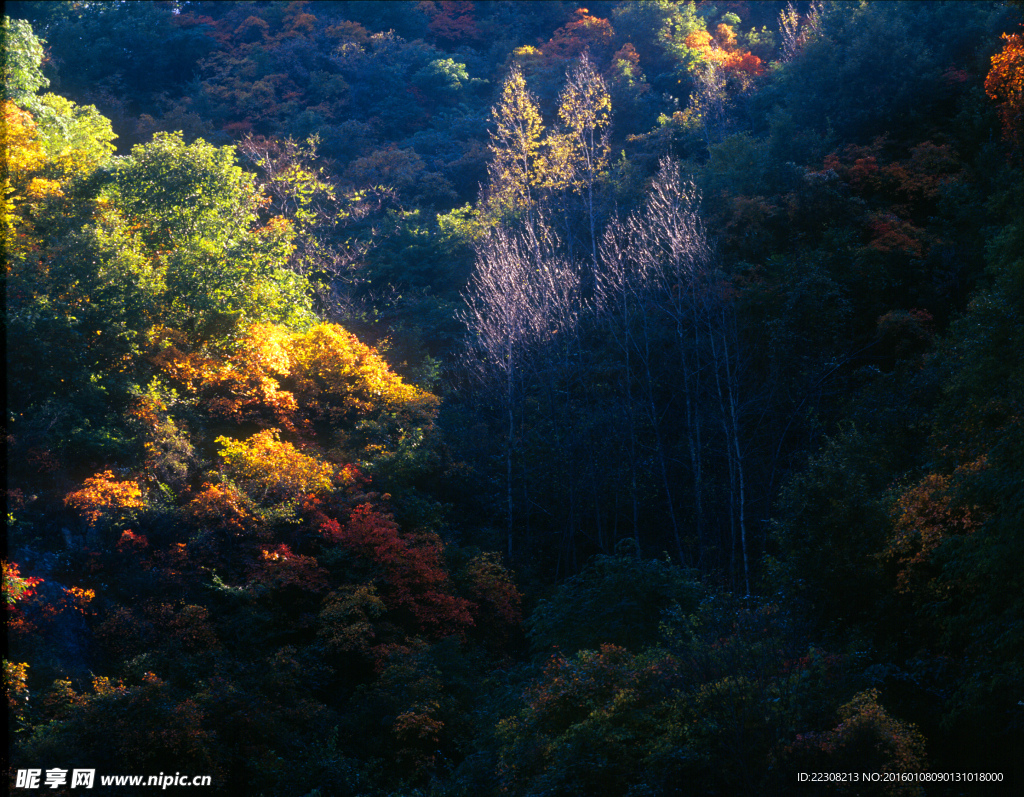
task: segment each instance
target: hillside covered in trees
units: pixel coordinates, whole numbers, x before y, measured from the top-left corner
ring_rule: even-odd
[[[103,777],[173,773],[211,778],[203,793],[303,797],[625,795],[975,795],[1024,784],[1024,8],[1017,2],[448,2],[7,2],[3,22],[3,253],[5,262],[7,547],[3,560],[9,785],[15,793],[77,794],[76,770],[95,770],[95,794],[136,793]]]

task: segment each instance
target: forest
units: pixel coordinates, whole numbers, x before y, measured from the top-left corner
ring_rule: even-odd
[[[1024,787],[1024,3],[1016,2],[587,0],[255,2],[6,2],[3,21],[3,248],[6,352],[6,548],[3,557],[8,788],[15,794],[151,794],[158,788],[112,777],[175,775],[169,790],[262,797],[671,797],[675,795],[987,795]]]

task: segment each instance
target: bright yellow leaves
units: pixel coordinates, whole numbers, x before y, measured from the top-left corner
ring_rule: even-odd
[[[604,81],[584,54],[570,73],[568,83],[559,98],[559,128],[546,136],[535,97],[529,92],[521,69],[515,65],[505,83],[500,100],[492,109],[492,120],[496,126],[489,147],[493,157],[488,169],[490,180],[486,209],[493,220],[531,210],[538,189],[549,192],[570,189],[577,192],[592,187],[599,173],[606,169],[609,150],[607,137],[611,116],[611,100]],[[516,56],[527,56],[526,48]]]
[[[247,489],[255,500],[275,499],[280,500],[296,499],[305,495],[328,492],[333,488],[334,472],[330,465],[303,454],[289,443],[279,440],[279,430],[267,429],[244,441],[238,441],[225,437],[219,437],[216,441],[221,447],[221,455],[231,477]]]
[[[591,189],[600,173],[606,170],[610,151],[608,136],[611,120],[611,102],[608,90],[602,77],[595,70],[585,54],[570,72],[568,81],[560,96],[558,113],[562,129],[549,139],[549,148],[554,154],[562,141],[568,146],[567,157],[552,158],[553,164],[565,162],[568,166],[566,182],[577,192],[585,187]]]
[[[376,412],[392,413],[402,409],[414,411],[426,418],[432,418],[437,404],[436,397],[402,381],[372,347],[366,345],[337,325],[321,324],[307,332],[293,336],[289,343],[296,385],[295,391],[301,405],[320,419],[339,420],[345,415],[364,416]]]
[[[581,61],[579,69],[574,70],[560,98],[558,113],[560,119],[574,139],[578,139],[581,147],[584,141],[600,137],[601,133],[610,126],[611,100],[603,81],[585,57]]]
[[[338,325],[320,324],[304,333],[292,333],[275,325],[253,325],[238,343],[233,354],[218,362],[197,353],[184,354],[172,343],[152,358],[168,377],[200,395],[205,406],[216,415],[237,423],[249,422],[298,434],[310,433],[312,424],[326,422],[334,426],[382,415],[406,414],[425,424],[431,422],[436,411],[437,398],[402,381],[372,347],[365,345]],[[173,340],[173,335],[165,334],[164,339]]]
[[[501,215],[529,208],[533,201],[532,190],[542,182],[542,161],[540,157],[541,138],[544,128],[536,101],[528,89],[522,71],[515,66],[504,85],[500,99],[492,109],[492,121],[495,127],[489,148],[492,154],[492,160],[488,168],[490,180],[489,204],[492,212]]]
[[[94,106],[81,106],[59,95],[49,93],[38,98],[40,139],[47,153],[58,165],[59,170],[69,175],[85,173],[108,160],[115,150],[112,141],[116,138],[110,120],[100,114]]]
[[[5,158],[3,165],[11,177],[15,178],[26,175],[40,168],[45,162],[45,154],[38,137],[37,127],[30,113],[21,109],[11,101],[4,101],[3,105]]]
[[[139,484],[133,480],[118,480],[112,471],[107,470],[85,480],[84,485],[81,489],[70,494],[64,500],[65,505],[79,512],[90,525],[96,525],[103,517],[119,517],[132,510],[144,508],[145,504]]]
[[[64,190],[72,179],[87,174],[108,158],[114,148],[110,142],[114,137],[109,121],[92,106],[83,107],[54,94],[45,94],[32,106],[38,117],[9,100],[3,102],[3,146],[5,157],[0,162],[0,178],[3,188],[2,218],[0,222],[0,248],[9,253],[29,247],[32,235],[31,213],[47,200],[64,196]],[[17,234],[19,226],[24,239],[19,241]]]
[[[26,663],[15,663],[3,658],[3,686],[7,699],[8,709],[11,714],[20,720],[24,718],[24,714],[29,697],[29,692],[27,684],[27,671],[30,666]]]

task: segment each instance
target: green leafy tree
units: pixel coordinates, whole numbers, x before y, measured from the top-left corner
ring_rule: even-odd
[[[81,106],[59,95],[47,93],[37,100],[41,140],[48,155],[53,158],[79,153],[95,165],[102,165],[113,155],[115,148],[112,142],[117,138],[110,121],[99,112],[95,106]]]
[[[698,13],[695,3],[690,1],[678,2],[674,0],[644,0],[640,2],[619,4],[612,15],[616,31],[635,47],[655,90],[679,92],[678,79],[675,73],[681,63],[685,65],[689,63],[690,52],[685,43],[689,34],[706,29],[706,22]]]
[[[4,15],[2,25],[3,90],[3,99],[8,99],[29,110],[36,111],[36,97],[39,90],[47,87],[50,82],[43,74],[40,67],[44,55],[43,48],[44,41],[35,36],[29,23],[20,19],[12,19]]]
[[[158,134],[149,145],[136,145],[130,157],[118,164],[113,176],[112,201],[130,225],[140,228],[140,237],[157,266],[166,287],[159,298],[157,322],[199,337],[217,333],[217,324],[227,321],[245,323],[271,321],[301,326],[310,320],[310,300],[301,279],[285,266],[293,245],[291,224],[280,219],[261,224],[258,213],[263,200],[253,178],[237,165],[234,147],[217,148],[201,140],[187,146],[180,134]]]
[[[805,599],[810,610],[823,622],[839,622],[844,628],[877,620],[876,610],[883,595],[881,565],[875,557],[883,549],[887,522],[886,504],[883,492],[889,479],[888,464],[870,438],[854,428],[827,442],[803,470],[795,474],[782,492],[776,528],[776,540],[786,567],[790,568],[787,588],[796,597]]]
[[[453,104],[466,97],[468,93],[486,84],[486,80],[469,77],[466,64],[457,62],[453,58],[435,59],[412,75],[412,81],[415,86],[429,96],[435,97],[439,103]]]

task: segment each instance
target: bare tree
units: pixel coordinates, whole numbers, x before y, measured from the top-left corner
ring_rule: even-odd
[[[705,144],[709,148],[723,139],[729,120],[729,98],[727,94],[725,74],[721,67],[712,62],[708,62],[694,72],[694,86],[688,101],[688,109],[693,117],[699,121]]]
[[[812,0],[802,24],[799,15],[791,2],[787,2],[787,7],[780,12],[779,20],[782,55],[781,60],[785,62],[792,61],[809,39],[820,34],[822,26],[823,3],[819,0]]]
[[[629,233],[626,225],[617,217],[609,223],[602,238],[600,250],[601,266],[597,282],[597,306],[616,345],[622,356],[622,388],[625,394],[622,407],[626,417],[627,443],[627,458],[630,476],[630,498],[633,534],[639,551],[641,542],[640,537],[638,474],[639,464],[639,435],[633,372],[635,340],[633,331],[638,313],[645,311],[645,297],[650,291],[652,282],[646,270],[647,260],[636,262],[632,256]]]
[[[786,63],[795,57],[800,47],[799,34],[799,16],[792,2],[788,2],[786,8],[780,12],[779,21],[781,44],[781,60]]]
[[[595,188],[601,173],[607,168],[610,150],[609,133],[611,118],[611,100],[605,83],[585,52],[569,73],[567,83],[559,98],[559,114],[571,154],[574,188],[582,194],[586,207],[586,216],[589,228],[591,248],[591,263],[596,265],[598,241],[595,199]]]
[[[682,377],[687,446],[690,460],[694,506],[694,519],[699,552],[704,549],[704,504],[702,422],[700,411],[703,371],[700,354],[706,338],[704,324],[698,323],[699,314],[695,311],[712,265],[712,254],[698,210],[699,199],[692,183],[683,184],[676,161],[666,158],[659,163],[659,171],[649,190],[643,227],[646,237],[645,246],[660,265],[657,273],[666,302],[662,305],[674,325],[680,373]]]
[[[477,247],[476,268],[464,298],[467,307],[462,316],[470,335],[469,365],[483,384],[499,388],[506,422],[507,553],[512,557],[514,532],[513,465],[516,442],[516,407],[521,397],[525,375],[561,337],[575,328],[582,305],[579,274],[572,265],[552,252],[549,236],[538,237],[532,225],[517,231],[496,226]]]
[[[699,198],[693,185],[682,182],[677,164],[664,158],[649,191],[646,204],[625,221],[610,224],[603,241],[599,296],[602,312],[619,317],[616,340],[623,352],[627,379],[627,408],[634,405],[632,391],[634,365],[639,374],[644,406],[654,439],[654,450],[668,507],[669,519],[681,561],[685,559],[670,470],[671,455],[662,433],[662,419],[675,399],[664,386],[660,402],[656,397],[657,375],[652,340],[656,314],[664,314],[672,322],[684,415],[698,549],[702,553],[707,542],[705,524],[705,473],[712,427],[720,427],[720,448],[729,476],[727,513],[732,534],[737,537],[742,553],[743,582],[749,593],[749,564],[746,522],[746,480],[741,429],[741,379],[735,323],[730,303],[714,266],[713,253],[699,214]],[[636,428],[630,415],[630,430]]]

